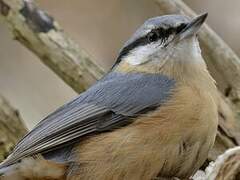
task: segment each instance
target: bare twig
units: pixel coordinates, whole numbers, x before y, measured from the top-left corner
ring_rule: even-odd
[[[94,63],[90,57],[83,50],[79,49],[78,45],[67,36],[60,27],[55,20],[44,12],[38,9],[35,5],[31,0],[0,0],[0,14],[1,16],[8,26],[13,34],[15,39],[22,43],[25,46],[39,56],[40,60],[53,70],[57,74],[68,84],[77,92],[81,92],[98,79],[104,74],[104,71]]]
[[[23,122],[17,110],[11,107],[9,103],[1,96],[0,97],[0,161],[4,159],[8,154],[8,153],[11,149],[21,137],[27,133],[27,130],[23,123]]]
[[[235,180],[240,179],[240,146],[233,148],[226,151],[226,152],[219,156],[215,162],[211,162],[207,168],[206,169],[204,173],[201,173],[201,176],[195,176],[194,180]]]

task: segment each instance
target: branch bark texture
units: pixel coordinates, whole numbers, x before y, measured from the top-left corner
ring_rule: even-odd
[[[73,41],[66,35],[58,24],[54,19],[44,12],[38,9],[32,1],[28,0],[0,0],[0,13],[3,20],[7,24],[15,39],[21,43],[38,56],[42,62],[50,68],[68,84],[76,91],[80,93],[83,91],[104,74],[104,71],[99,67],[91,59],[89,55],[81,49],[79,48],[77,44]]]
[[[27,130],[23,123],[23,122],[17,110],[10,106],[10,105],[1,95],[0,98],[0,163],[8,154],[8,153],[14,146],[20,138],[24,136],[27,132]]]
[[[194,177],[193,176],[193,180],[236,180],[240,179],[240,146],[237,147],[233,148],[232,148],[228,150],[217,158],[215,162],[211,162],[204,172],[201,171],[196,173]]]

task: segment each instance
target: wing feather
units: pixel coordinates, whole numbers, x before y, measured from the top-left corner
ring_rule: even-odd
[[[14,163],[25,157],[51,150],[56,149],[58,146],[71,143],[88,134],[95,133],[99,133],[106,131],[113,130],[129,123],[137,116],[143,112],[152,108],[158,107],[168,99],[174,86],[174,80],[167,78],[166,76],[135,73],[126,74],[111,72],[89,89],[78,97],[51,114],[43,120],[17,144],[11,155],[0,166],[0,168],[5,167]]]

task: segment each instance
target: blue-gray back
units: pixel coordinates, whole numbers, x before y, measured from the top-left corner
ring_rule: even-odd
[[[10,156],[0,167],[5,167],[14,163],[25,157],[39,153],[50,152],[59,147],[65,146],[81,140],[80,138],[88,134],[114,130],[130,123],[138,116],[143,113],[147,113],[155,108],[160,106],[170,98],[175,82],[167,77],[162,75],[153,74],[131,73],[126,74],[115,72],[110,72],[94,85],[85,92],[79,95],[77,98],[63,106],[51,114],[43,120],[18,143]]]

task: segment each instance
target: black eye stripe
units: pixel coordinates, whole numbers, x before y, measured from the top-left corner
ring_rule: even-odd
[[[149,41],[149,37],[150,33],[155,33],[159,36],[158,37],[155,41],[161,39],[162,43],[165,43],[167,39],[170,35],[174,33],[177,34],[183,30],[187,25],[188,24],[183,23],[176,27],[171,27],[166,29],[162,28],[158,28],[154,29],[150,32],[146,34],[146,35],[139,38],[134,41],[128,45],[123,48],[119,54],[117,60],[112,68],[120,62],[122,58],[128,54],[129,52],[137,47],[145,45],[150,43],[154,41]]]
[[[160,38],[165,38],[169,36],[169,34],[167,30],[162,28],[157,29],[158,33],[159,31]]]
[[[181,24],[180,25],[176,27],[176,32],[177,34],[181,32],[187,25],[188,24],[183,23]]]
[[[119,54],[119,55],[115,63],[112,68],[116,66],[119,62],[120,64],[121,59],[125,56],[133,49],[137,47],[145,45],[149,43],[149,42],[146,36],[142,36],[144,37],[139,37],[141,38],[137,39],[128,45],[123,48]]]

